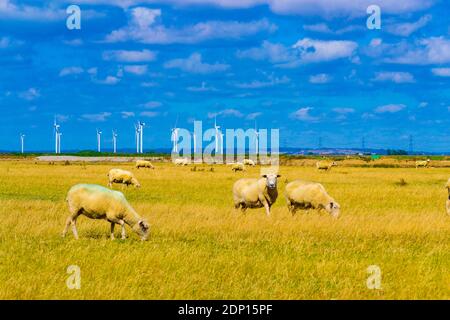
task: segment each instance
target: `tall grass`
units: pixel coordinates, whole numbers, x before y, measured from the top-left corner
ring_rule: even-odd
[[[116,164],[50,165],[25,161],[16,162],[0,161],[0,299],[285,299],[450,299],[450,217],[445,214],[446,191],[443,186],[450,175],[450,168],[421,169],[403,168],[368,168],[338,167],[327,173],[319,172],[310,167],[281,166],[279,184],[280,196],[273,208],[271,218],[266,217],[263,209],[249,210],[244,215],[232,209],[231,186],[239,177],[257,177],[259,168],[250,168],[245,172],[232,173],[229,166],[214,166],[215,171],[191,171],[189,167],[175,167],[171,164],[156,164],[156,170],[133,169],[132,164]],[[68,212],[64,199],[69,187],[79,182],[107,185],[106,174],[114,165],[133,171],[142,184],[142,189],[124,188],[123,192],[136,210],[148,219],[152,227],[150,241],[142,242],[128,229],[129,239],[109,241],[109,224],[102,220],[92,220],[82,217],[77,221],[80,240],[76,241],[70,233],[64,240],[60,236]],[[288,213],[282,191],[286,182],[298,178],[321,182],[342,207],[341,217],[336,221],[323,212],[299,212],[293,217]],[[378,265],[382,271],[382,290],[369,290],[366,285],[369,265]],[[68,265],[78,265],[81,270],[81,290],[69,290],[66,286]],[[408,184],[400,186],[397,182],[402,179]]]

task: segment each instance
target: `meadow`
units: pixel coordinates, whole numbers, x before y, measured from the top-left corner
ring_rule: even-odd
[[[399,168],[335,167],[329,172],[318,172],[311,166],[281,166],[278,188],[280,195],[272,210],[272,217],[266,217],[263,209],[251,209],[244,214],[234,211],[231,190],[234,181],[241,177],[258,177],[260,167],[250,168],[245,172],[232,173],[229,166],[216,165],[213,172],[205,164],[204,171],[191,171],[192,166],[176,167],[169,163],[154,163],[156,170],[135,169],[132,163],[116,164],[100,163],[64,165],[21,159],[0,161],[0,299],[450,299],[450,218],[445,211],[446,191],[443,186],[450,176],[450,167],[421,168]],[[75,240],[71,233],[64,239],[60,237],[68,212],[65,199],[68,188],[77,183],[107,184],[107,173],[113,166],[133,171],[142,185],[141,189],[127,188],[123,191],[131,205],[152,224],[150,240],[142,243],[127,227],[128,239],[110,241],[109,236],[109,222],[78,218],[79,241]],[[286,182],[299,178],[320,182],[341,205],[341,216],[336,221],[324,212],[311,211],[291,216],[287,209],[283,191]],[[66,285],[68,265],[78,265],[81,270],[81,290],[69,290]],[[382,271],[381,289],[370,290],[367,286],[367,267],[378,265]],[[116,235],[119,239],[120,228],[116,228]]]

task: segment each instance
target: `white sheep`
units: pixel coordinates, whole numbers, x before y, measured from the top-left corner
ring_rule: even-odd
[[[450,216],[450,178],[449,178],[446,185],[446,188],[448,192],[448,197],[446,202],[446,206],[447,214],[449,214]]]
[[[430,159],[428,159],[424,161],[416,161],[415,164],[416,169],[420,167],[427,167],[429,165]]]
[[[136,188],[140,188],[140,184],[133,174],[133,173],[130,172],[125,170],[119,169],[111,169],[107,175],[109,180],[108,186],[111,187],[113,183],[125,184],[128,187],[130,184],[136,187]]]
[[[137,160],[136,163],[136,168],[138,169],[142,167],[142,168],[146,168],[155,169],[151,162],[146,160]]]
[[[254,161],[251,159],[244,159],[243,162],[244,166],[245,165],[255,166],[256,165],[255,161]]]
[[[231,170],[235,172],[238,171],[244,171],[246,170],[244,164],[239,162],[237,163],[232,164]]]
[[[320,161],[316,162],[316,167],[318,170],[322,170],[327,171],[331,169],[331,167],[336,166],[337,166],[337,163],[335,161],[329,162],[331,161]]]
[[[189,163],[187,158],[178,158],[173,161],[175,165],[180,166],[185,166],[189,164],[187,163]]]
[[[111,223],[111,239],[114,240],[114,227],[117,223],[122,226],[121,235],[122,239],[126,239],[125,224],[129,225],[132,229],[135,232],[140,236],[141,240],[147,240],[149,233],[150,226],[130,205],[123,194],[117,191],[111,190],[101,186],[92,184],[77,184],[69,190],[66,200],[68,204],[70,215],[67,219],[62,235],[64,238],[70,225],[72,225],[72,230],[75,238],[78,239],[78,233],[76,227],[76,220],[80,214],[92,219],[104,219]]]
[[[277,178],[281,176],[279,175],[271,173],[262,175],[260,179],[252,179],[246,178],[237,180],[233,187],[233,193],[234,205],[237,210],[239,206],[244,213],[247,208],[259,208],[264,207],[266,211],[267,216],[270,216],[270,208],[275,202],[278,196],[277,183]]]
[[[289,211],[294,215],[297,209],[307,209],[311,208],[318,209],[324,209],[336,219],[340,213],[340,206],[333,198],[329,196],[325,189],[321,184],[299,180],[295,180],[287,184],[285,188],[285,195]]]

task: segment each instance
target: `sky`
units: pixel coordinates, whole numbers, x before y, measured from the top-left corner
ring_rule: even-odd
[[[25,134],[26,150],[52,150],[54,145],[53,123],[55,116],[62,127],[61,150],[96,149],[96,129],[102,130],[102,144],[111,149],[113,128],[118,132],[118,148],[134,148],[134,123],[139,120],[145,122],[144,149],[170,148],[171,127],[192,129],[194,120],[202,120],[204,129],[213,126],[215,117],[222,128],[253,128],[280,129],[280,147],[313,148],[321,141],[323,147],[360,147],[364,136],[366,147],[408,149],[409,135],[413,135],[415,151],[450,152],[450,2],[442,0],[348,0],[84,0],[22,1],[0,0],[0,150],[19,150],[21,133]],[[81,29],[69,29],[66,24],[68,5],[77,4],[81,10]],[[373,3],[380,7],[381,29],[369,29],[367,7]]]

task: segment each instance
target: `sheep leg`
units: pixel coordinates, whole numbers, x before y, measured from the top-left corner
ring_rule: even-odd
[[[62,237],[65,237],[68,231],[69,226],[74,222],[80,213],[80,210],[75,209],[69,202],[69,210],[71,214],[67,219],[66,222],[64,230],[63,229]]]
[[[62,237],[65,237],[67,233],[69,227],[72,221],[72,216],[69,216],[66,221],[65,227],[62,234]]]
[[[110,236],[111,240],[114,240],[115,239],[114,234],[115,223],[113,222],[111,222],[110,232]]]
[[[74,237],[77,241],[79,239],[77,230],[76,225],[76,220],[78,216],[79,215],[75,216],[72,220],[72,231],[74,235]]]
[[[263,204],[265,208],[266,212],[266,214],[269,218],[270,214],[270,207],[268,203],[266,202],[268,201],[264,201]]]
[[[126,235],[125,224],[123,220],[120,220],[119,223],[121,226],[121,239],[124,240],[126,239]]]

